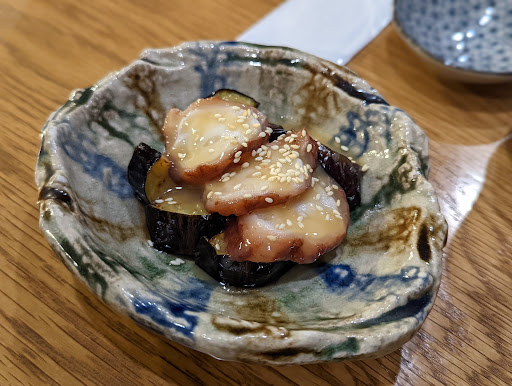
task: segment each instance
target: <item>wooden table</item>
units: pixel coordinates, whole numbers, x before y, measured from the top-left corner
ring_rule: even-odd
[[[104,305],[59,262],[38,229],[37,191],[34,185],[34,167],[39,147],[39,131],[49,114],[65,101],[72,89],[89,86],[106,74],[127,65],[146,47],[171,46],[186,40],[211,39],[233,39],[278,4],[280,0],[153,1],[0,0],[0,216],[0,384],[160,384],[349,384],[512,384],[512,84],[487,87],[442,82],[433,76],[400,40],[392,27],[387,28],[351,62],[349,66],[379,90],[390,103],[406,110],[431,138],[431,180],[436,187],[450,227],[443,279],[435,306],[420,332],[404,347],[383,358],[353,362],[276,367],[223,362],[160,338]]]

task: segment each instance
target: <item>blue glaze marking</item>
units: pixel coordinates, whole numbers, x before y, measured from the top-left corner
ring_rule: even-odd
[[[164,298],[155,298],[159,300],[151,300],[140,297],[135,298],[132,302],[135,311],[139,314],[147,316],[154,322],[163,327],[174,329],[189,338],[193,338],[193,334],[198,322],[198,316],[194,314],[206,311],[211,294],[211,290],[207,288],[198,280],[194,279],[190,279],[186,287],[178,292],[175,297],[176,301]]]
[[[361,299],[374,294],[374,291],[366,291],[372,286],[377,286],[381,288],[392,288],[398,286],[406,285],[412,281],[421,280],[420,288],[427,288],[430,283],[432,278],[427,275],[419,278],[420,268],[415,266],[410,266],[402,268],[398,274],[394,274],[379,276],[371,274],[357,274],[349,265],[343,264],[324,264],[318,268],[319,274],[330,292],[337,293],[346,292],[352,300],[357,298]],[[371,298],[375,301],[379,301],[392,294],[388,293],[379,298]]]
[[[133,197],[133,191],[127,180],[127,171],[125,167],[121,167],[113,160],[107,156],[99,153],[95,143],[83,133],[73,127],[69,121],[64,121],[60,124],[68,126],[59,130],[59,147],[63,149],[66,155],[72,160],[80,164],[84,172],[96,180],[101,181],[105,188],[119,197],[123,199]]]

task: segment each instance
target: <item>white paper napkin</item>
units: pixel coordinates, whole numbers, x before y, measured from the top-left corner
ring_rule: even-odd
[[[287,0],[277,8],[238,37],[239,41],[271,45],[278,45],[292,47],[310,53],[339,64],[345,64],[361,49],[376,36],[392,20],[393,0]]]

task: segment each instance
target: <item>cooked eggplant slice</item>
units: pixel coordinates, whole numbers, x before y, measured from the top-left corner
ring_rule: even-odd
[[[218,97],[226,101],[231,102],[235,102],[243,104],[247,106],[251,106],[255,108],[259,107],[260,103],[255,100],[251,97],[238,91],[231,89],[220,89],[216,91],[210,96],[214,97]]]
[[[196,245],[199,239],[203,236],[211,237],[223,230],[227,219],[218,214],[209,214],[205,209],[201,201],[202,190],[200,187],[175,183],[168,175],[169,162],[157,151],[142,142],[136,149],[128,166],[128,179],[134,190],[136,197],[144,204],[147,227],[155,248],[168,252],[189,255],[194,255]]]
[[[197,245],[195,263],[213,278],[222,283],[240,287],[260,287],[275,282],[285,273],[293,267],[295,263],[287,261],[272,263],[256,263],[248,261],[242,262],[234,261],[227,255],[217,250],[214,246],[217,241],[213,240],[214,245],[204,236]]]
[[[171,164],[169,172],[173,180],[193,184],[201,184],[221,175],[225,169],[233,164],[243,163],[244,156],[268,141],[271,129],[267,129],[268,119],[254,107],[235,102],[229,102],[217,97],[205,98],[192,103],[184,112],[174,108],[169,111],[164,124],[163,131],[166,143],[165,157]]]
[[[269,128],[273,130],[272,131],[269,138],[269,142],[272,142],[276,140],[282,135],[287,133],[287,130],[285,129],[280,125],[269,122],[268,125]]]
[[[362,175],[361,166],[353,162],[343,155],[322,144],[318,148],[318,158],[320,163],[326,171],[341,187],[345,192],[350,210],[352,210],[359,206],[361,201],[361,183]]]
[[[248,214],[238,217],[229,219],[225,230],[226,252],[235,261],[272,262],[289,260],[302,264],[312,263],[319,257],[337,246],[344,238],[349,222],[349,210],[343,190],[322,168],[317,168],[313,175],[313,183],[310,189],[282,204],[262,209],[258,209]]]
[[[303,130],[297,133],[290,131],[279,139],[252,152],[251,157],[241,165],[236,168],[229,169],[219,180],[206,184],[203,196],[206,209],[210,212],[215,212],[224,215],[235,215],[239,216],[258,208],[264,208],[284,202],[308,189],[311,184],[312,174],[317,164],[317,143]]]
[[[146,194],[145,188],[147,175],[152,167],[161,157],[161,153],[144,143],[140,143],[135,149],[128,167],[128,181],[134,191],[136,198],[144,204],[146,205],[150,204]]]

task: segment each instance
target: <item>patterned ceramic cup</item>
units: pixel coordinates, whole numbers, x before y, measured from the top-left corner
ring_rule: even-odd
[[[420,1],[412,0],[395,0],[394,21],[399,33],[418,55],[442,74],[458,80],[487,83],[512,80],[512,0],[429,0]]]

